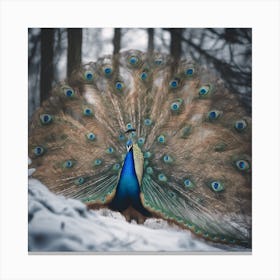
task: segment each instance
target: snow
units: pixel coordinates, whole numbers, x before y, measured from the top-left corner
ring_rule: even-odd
[[[108,209],[94,210],[88,210],[86,205],[77,200],[63,197],[50,192],[46,186],[36,179],[29,177],[28,196],[28,243],[29,251],[34,252],[60,252],[64,251],[71,252],[210,252],[220,252],[234,249],[224,246],[207,243],[203,240],[195,237],[188,231],[181,229],[176,226],[170,225],[164,220],[152,218],[147,219],[144,224],[138,224],[135,222],[128,223],[121,213],[112,211]],[[29,170],[30,177],[34,170]],[[241,248],[234,248],[236,252]]]

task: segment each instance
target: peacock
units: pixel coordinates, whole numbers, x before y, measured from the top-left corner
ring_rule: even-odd
[[[53,192],[60,195],[81,200],[91,209],[107,207],[124,215],[128,221],[134,220],[141,224],[148,217],[162,218],[187,230],[199,237],[214,242],[240,245],[251,249],[251,171],[252,167],[251,152],[251,115],[241,103],[236,94],[229,91],[222,80],[211,70],[194,62],[190,58],[174,59],[171,55],[159,53],[146,53],[136,50],[129,50],[117,54],[105,56],[78,68],[66,79],[55,86],[50,96],[33,115],[29,125],[29,156],[32,160],[32,165],[36,170],[32,176],[40,180]]]

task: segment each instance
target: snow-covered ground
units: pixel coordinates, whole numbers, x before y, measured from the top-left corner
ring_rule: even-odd
[[[244,249],[236,247],[234,248],[221,245],[207,243],[203,240],[195,237],[189,232],[168,224],[165,220],[151,218],[146,220],[144,224],[128,223],[122,214],[107,209],[95,210],[88,210],[84,204],[77,200],[71,199],[67,199],[62,196],[58,196],[52,193],[38,180],[30,177],[28,189],[28,208],[29,229],[28,240],[29,251],[34,252],[60,252],[64,251],[85,252],[158,252],[166,251],[171,252],[201,252],[244,251]],[[29,176],[34,171],[29,169]]]

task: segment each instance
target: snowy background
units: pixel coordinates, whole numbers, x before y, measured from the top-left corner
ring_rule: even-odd
[[[39,181],[31,177],[35,169],[29,169],[28,204],[28,250],[34,252],[117,252],[121,253],[134,252],[203,252],[246,251],[246,249],[239,247],[232,247],[211,243],[198,238],[189,232],[173,225],[169,225],[165,220],[152,218],[147,219],[143,225],[127,222],[121,213],[112,211],[108,209],[94,210],[87,210],[86,205],[75,199],[68,199],[64,197],[53,194]]]

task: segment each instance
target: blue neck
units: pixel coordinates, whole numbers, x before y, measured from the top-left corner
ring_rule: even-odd
[[[147,212],[143,207],[140,200],[140,188],[138,180],[135,169],[133,154],[132,148],[126,155],[122,169],[117,187],[116,194],[111,204],[111,207],[116,210],[122,211],[131,206],[146,216]]]

